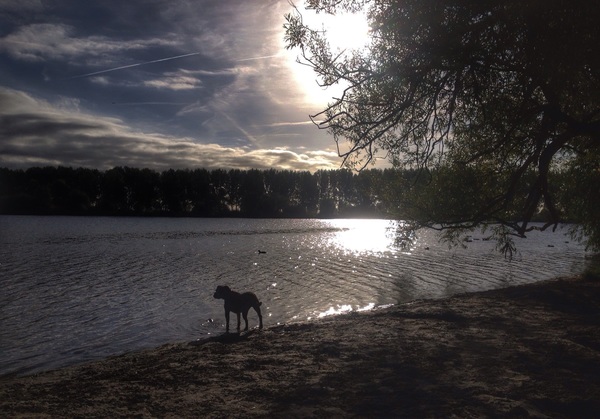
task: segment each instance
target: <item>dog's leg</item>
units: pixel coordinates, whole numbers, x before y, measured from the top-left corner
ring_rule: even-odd
[[[259,319],[259,328],[262,329],[263,327],[262,316],[260,308],[260,305],[256,305],[254,308],[258,315]]]
[[[240,328],[240,313],[237,313],[237,329],[239,332]]]
[[[247,310],[243,312],[243,316],[245,323],[245,329],[243,330],[247,331],[248,329],[248,310]]]
[[[229,310],[225,310],[226,326],[226,332],[229,332],[230,314]]]

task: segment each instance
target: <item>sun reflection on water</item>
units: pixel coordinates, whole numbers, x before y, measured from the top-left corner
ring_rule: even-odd
[[[355,310],[351,305],[347,304],[337,305],[337,308],[331,306],[328,310],[321,312],[315,313],[316,318],[321,318],[329,316],[337,315],[342,314],[349,313],[353,311],[360,312],[367,311],[371,310],[375,308],[375,303],[370,303],[363,307],[357,307]],[[312,316],[307,319],[312,320]]]
[[[394,260],[403,252],[396,245],[396,235],[398,226],[400,225],[398,221],[375,219],[337,219],[324,221],[332,229],[324,244],[330,248],[328,252],[334,251],[331,255],[337,255],[337,259],[334,257],[328,262],[334,266],[343,265],[349,275],[346,279],[346,287],[352,291],[351,296],[331,295],[329,303],[327,296],[323,296],[325,305],[309,314],[307,320],[316,319],[343,314],[373,310],[381,306],[374,302],[368,302],[374,297],[370,293],[364,294],[359,287],[352,287],[356,277],[363,277],[370,274],[364,272],[364,261],[372,258]],[[314,259],[313,265],[318,259]]]
[[[374,220],[356,219],[345,219],[341,220],[331,220],[332,226],[341,229],[331,239],[331,244],[347,252],[354,253],[381,253],[394,250],[395,234],[398,224],[396,221],[378,219]]]

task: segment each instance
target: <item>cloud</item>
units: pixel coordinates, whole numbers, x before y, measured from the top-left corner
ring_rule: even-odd
[[[332,165],[331,162],[339,158],[336,153],[328,152],[313,152],[301,153],[301,154],[284,149],[276,149],[272,150],[260,150],[260,160],[268,162],[268,164],[265,168],[270,168],[274,167],[293,170],[296,170],[303,166],[303,170],[313,171],[315,166],[319,166],[329,168],[338,168],[338,165]]]
[[[73,36],[74,28],[65,24],[36,23],[21,27],[14,32],[0,39],[0,51],[5,51],[15,59],[28,61],[62,60],[80,57],[94,57],[102,61],[113,62],[108,58],[118,52],[145,49],[152,46],[176,46],[177,41],[162,38],[131,40],[124,42],[119,39],[113,39],[103,36],[92,36],[80,38]]]
[[[179,167],[293,168],[303,170],[338,167],[340,161],[335,153],[317,151],[323,148],[334,150],[335,145],[324,131],[313,126],[307,116],[321,108],[306,100],[305,84],[294,76],[293,66],[297,66],[283,49],[283,15],[291,7],[286,0],[250,0],[242,2],[227,2],[220,0],[141,0],[90,2],[75,1],[45,2],[29,0],[7,0],[12,11],[0,11],[0,118],[0,166],[22,167],[44,164],[107,168],[116,165],[162,168],[171,165]]]
[[[146,86],[160,89],[181,90],[190,90],[202,88],[202,83],[200,79],[193,76],[192,72],[184,70],[180,70],[176,72],[167,72],[159,79],[146,80],[142,83]]]
[[[340,165],[336,154],[319,151],[297,153],[286,149],[254,149],[247,147],[229,147],[212,143],[203,144],[190,139],[137,131],[127,127],[120,119],[103,117],[75,110],[76,103],[66,103],[61,98],[59,106],[12,89],[0,88],[0,166],[12,168],[51,165],[106,169],[116,166],[143,167],[164,170],[171,168],[191,168],[200,167],[210,169],[220,168],[259,169],[271,168],[314,171],[320,169],[334,169]]]

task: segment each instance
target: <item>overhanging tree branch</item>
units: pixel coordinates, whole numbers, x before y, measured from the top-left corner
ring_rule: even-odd
[[[373,0],[310,0],[311,8],[333,14],[339,11],[364,9],[370,18],[372,41],[366,49],[332,55],[325,35],[305,26],[300,15],[286,17],[286,42],[289,48],[300,48],[302,61],[314,68],[323,87],[344,82],[343,95],[310,118],[332,134],[344,163],[366,167],[378,152],[384,152],[396,167],[426,169],[439,174],[460,172],[459,166],[475,171],[477,188],[459,187],[446,180],[441,183],[459,194],[462,189],[478,195],[472,197],[475,204],[457,202],[449,218],[439,211],[440,199],[431,195],[417,204],[422,222],[458,230],[493,221],[505,227],[499,235],[523,235],[535,227],[530,224],[543,213],[546,218],[541,228],[556,226],[567,214],[569,202],[557,202],[570,195],[551,183],[549,176],[553,168],[564,166],[594,174],[591,156],[600,155],[600,56],[597,45],[600,34],[600,9],[587,0],[572,0],[567,7],[563,0],[485,2],[474,0],[377,1]],[[600,225],[599,221],[595,231],[600,246]],[[592,216],[583,225],[595,225]],[[581,186],[593,190],[593,185],[584,182]]]

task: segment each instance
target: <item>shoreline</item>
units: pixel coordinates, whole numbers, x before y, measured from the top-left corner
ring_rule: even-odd
[[[594,417],[600,407],[600,281],[580,277],[554,280],[433,300],[423,300],[383,309],[321,319],[316,321],[275,326],[242,334],[226,334],[191,342],[175,343],[24,377],[0,376],[0,417],[138,416],[145,417],[264,417],[269,416],[316,417],[326,416],[339,417],[486,417]]]

